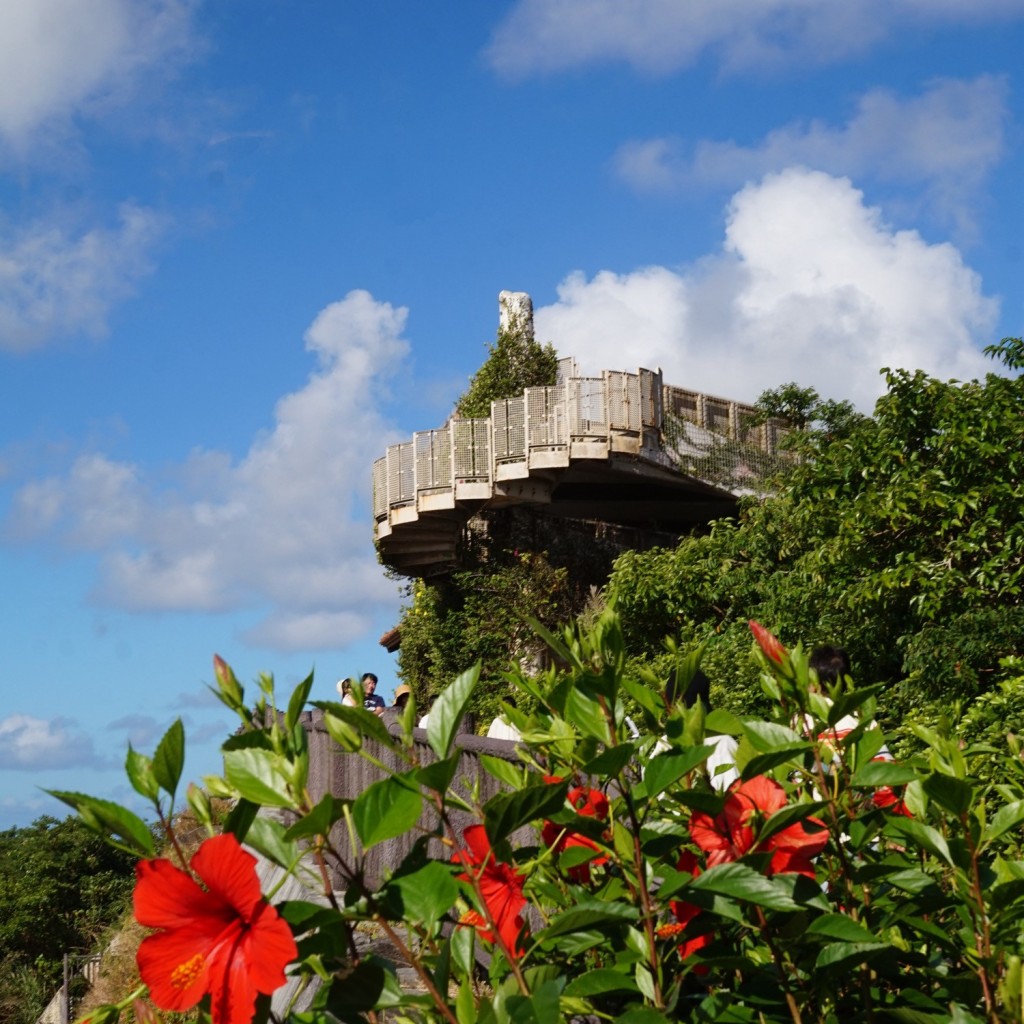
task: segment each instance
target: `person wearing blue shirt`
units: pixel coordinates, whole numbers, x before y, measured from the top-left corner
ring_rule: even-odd
[[[375,691],[378,681],[377,675],[367,672],[361,677],[361,684],[364,695],[364,707],[378,715],[382,714],[385,708],[385,703],[382,697],[376,694]]]

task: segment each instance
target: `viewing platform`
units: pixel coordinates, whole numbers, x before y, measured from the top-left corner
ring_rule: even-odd
[[[452,568],[461,530],[473,515],[485,509],[532,504],[548,515],[682,533],[719,517],[734,514],[740,495],[756,491],[787,427],[781,420],[759,421],[754,407],[663,383],[661,371],[638,369],[635,373],[606,370],[599,376],[579,376],[573,359],[562,359],[556,385],[526,389],[521,396],[492,403],[489,418],[452,418],[439,429],[416,432],[410,441],[390,446],[373,467],[373,509],[376,541],[382,562],[403,576],[428,577]]]

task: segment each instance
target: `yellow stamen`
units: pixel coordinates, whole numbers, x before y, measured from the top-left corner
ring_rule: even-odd
[[[170,977],[171,986],[182,991],[191,986],[201,974],[205,966],[205,958],[201,953],[197,953],[187,961],[175,968]]]

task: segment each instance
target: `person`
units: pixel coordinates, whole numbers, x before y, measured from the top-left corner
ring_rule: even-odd
[[[851,675],[851,664],[849,656],[845,649],[832,645],[822,645],[813,650],[808,661],[809,668],[814,670],[820,686],[831,686]]]
[[[378,715],[382,714],[386,706],[383,698],[375,693],[375,690],[378,682],[378,678],[373,672],[366,672],[361,679],[361,684],[364,695],[364,707]]]
[[[397,709],[403,711],[411,696],[411,690],[408,685],[402,684],[395,689],[392,707]]]
[[[813,649],[808,659],[808,666],[813,672],[817,680],[817,691],[821,692],[823,688],[832,687],[851,676],[851,663],[848,653],[844,648],[833,645],[822,645]],[[858,718],[855,714],[845,714],[832,727],[820,733],[817,738],[837,744],[861,724]],[[875,756],[875,760],[893,760],[892,755],[884,743]],[[873,719],[868,725],[868,729],[877,728],[877,724]],[[805,732],[810,727],[809,716],[805,721]]]
[[[493,719],[487,730],[486,737],[495,739],[517,741],[521,739],[520,731],[502,714]],[[514,708],[517,704],[512,696],[507,696],[504,704]]]
[[[704,763],[706,773],[713,788],[720,792],[727,790],[739,777],[739,772],[735,766],[735,755],[739,744],[734,736],[713,734],[704,736],[703,744],[714,747]],[[699,701],[706,713],[711,711],[710,680],[702,670],[697,667],[683,695],[683,702],[687,709],[693,708]],[[675,678],[670,678],[663,695],[666,711],[670,710],[677,699],[678,692]],[[671,750],[671,745],[667,737],[663,734],[653,748],[652,756]]]
[[[339,694],[341,698],[341,704],[348,706],[357,706],[351,691],[352,679],[346,678],[338,681],[336,685]]]
[[[721,792],[726,791],[739,777],[739,772],[735,766],[735,757],[739,742],[732,735],[706,735],[703,743],[715,747],[704,764],[712,787]],[[711,711],[710,680],[699,667],[694,673],[684,695],[684,703],[687,708],[692,708],[699,700],[703,705],[706,713]]]

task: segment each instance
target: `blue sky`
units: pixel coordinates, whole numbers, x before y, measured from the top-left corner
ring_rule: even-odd
[[[869,410],[881,389],[880,366],[904,366],[962,380],[988,370],[981,347],[1022,329],[1022,125],[1024,0],[714,0],[516,0],[485,4],[384,0],[373,4],[272,0],[39,0],[0,6],[0,565],[5,662],[0,715],[0,828],[64,810],[40,786],[129,800],[122,769],[127,742],[148,752],[176,715],[187,722],[190,778],[217,770],[216,746],[233,724],[207,694],[215,651],[247,682],[272,671],[283,690],[315,668],[314,696],[329,698],[338,677],[374,668],[390,694],[396,666],[376,641],[397,619],[401,591],[375,564],[369,507],[370,465],[389,443],[442,424],[496,332],[500,289],[531,292],[539,337],[591,370],[662,366],[668,382],[744,401],[791,379]]]

